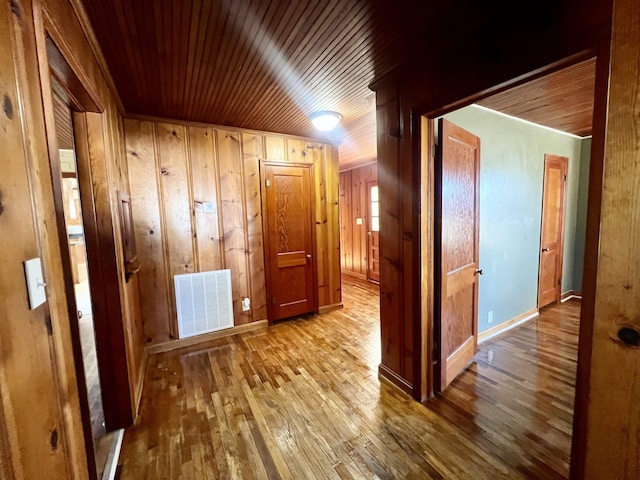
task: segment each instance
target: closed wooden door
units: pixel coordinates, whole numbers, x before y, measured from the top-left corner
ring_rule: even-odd
[[[541,245],[539,269],[538,308],[560,301],[563,254],[566,178],[568,165],[568,158],[555,155],[546,154],[545,157],[541,230]]]
[[[314,279],[313,236],[313,194],[312,165],[291,164],[287,165],[262,162],[263,188],[263,205],[266,265],[267,269],[268,322],[316,311],[316,291]]]
[[[471,133],[441,118],[439,122],[440,142],[436,164],[436,186],[436,262],[439,281],[439,293],[436,308],[436,347],[439,351],[436,372],[436,389],[443,391],[469,364],[477,351],[477,319],[478,275],[482,273],[478,268],[479,256],[479,187],[480,139]]]
[[[380,282],[380,277],[379,234],[380,225],[379,222],[379,198],[377,181],[367,182],[368,226],[367,278],[372,281],[376,282]]]

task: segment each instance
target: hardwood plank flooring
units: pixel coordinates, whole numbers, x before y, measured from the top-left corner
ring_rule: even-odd
[[[196,347],[154,355],[150,358],[138,424],[126,431],[118,471],[121,479],[346,479],[350,478],[413,479],[566,479],[568,472],[580,302],[572,301],[545,310],[539,318],[481,345],[474,362],[444,393],[424,406],[377,379],[377,368],[380,360],[379,303],[377,285],[343,277],[343,309],[325,314],[283,321],[260,330],[215,340]]]

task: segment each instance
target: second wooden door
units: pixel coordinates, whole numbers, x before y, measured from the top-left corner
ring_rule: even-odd
[[[314,218],[312,165],[264,163],[262,164],[263,188],[263,210],[264,220],[268,316],[269,322],[317,311],[316,291],[314,279],[313,236]]]
[[[563,256],[563,251],[565,204],[565,194],[568,163],[568,157],[546,154],[545,158],[543,192],[542,220],[541,225],[541,246],[539,268],[538,306],[540,308],[560,300]]]
[[[477,319],[478,277],[482,272],[479,268],[479,187],[480,139],[471,133],[442,118],[439,122],[440,145],[437,165],[436,256],[439,274],[439,292],[436,310],[436,319],[438,359],[436,378],[436,386],[439,391],[444,390],[469,364],[477,351],[478,323]]]

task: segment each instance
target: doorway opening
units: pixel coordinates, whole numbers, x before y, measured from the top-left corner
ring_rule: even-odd
[[[582,134],[567,134],[527,122],[506,113],[508,105],[487,97],[456,110],[440,111],[422,118],[423,199],[425,208],[433,208],[435,223],[433,233],[435,248],[429,251],[429,240],[422,239],[423,255],[433,256],[435,274],[433,278],[433,317],[431,338],[434,355],[433,369],[427,375],[446,400],[461,393],[472,382],[476,389],[485,377],[495,381],[491,388],[496,395],[519,395],[522,412],[513,407],[517,414],[527,417],[530,408],[542,408],[547,401],[539,396],[542,389],[562,391],[559,409],[549,409],[550,422],[557,424],[548,436],[550,448],[558,448],[564,455],[552,469],[562,476],[567,476],[569,471],[577,363],[578,337],[582,280],[591,141],[590,132],[593,102],[588,113],[589,131]],[[480,153],[478,226],[479,230],[479,262],[476,268],[478,291],[469,288],[469,298],[453,298],[455,304],[447,306],[457,319],[460,313],[473,308],[478,317],[475,336],[471,321],[466,326],[470,337],[480,344],[478,353],[457,364],[458,371],[445,375],[446,381],[440,384],[443,368],[465,345],[451,349],[442,342],[444,332],[458,334],[462,330],[450,324],[443,311],[445,294],[450,287],[444,280],[447,274],[464,274],[464,264],[448,270],[447,259],[437,246],[460,239],[460,204],[471,197],[462,191],[472,183],[473,177],[461,180],[441,166],[442,132],[437,121],[443,117],[478,136],[482,145]],[[566,192],[561,188],[555,189],[555,197],[544,203],[556,210],[566,209],[553,218],[553,227],[545,230],[556,234],[554,240],[546,241],[543,213],[545,158],[568,157],[568,168],[558,170],[555,180],[567,180]],[[551,250],[555,248],[550,295],[543,303],[539,303],[539,282],[546,254]],[[541,371],[533,375],[516,367],[527,355],[513,356],[507,364],[501,362],[518,349],[537,353],[527,358]],[[446,215],[456,215],[453,232],[442,227]],[[507,393],[511,378],[521,378],[524,383],[540,389],[511,385],[512,393]],[[458,202],[448,211],[442,203],[448,195]],[[595,80],[595,59],[582,61],[592,67],[591,80]],[[473,249],[457,245],[451,247],[454,254]],[[524,326],[504,336],[496,336],[520,324]],[[453,282],[453,291],[457,296],[461,282]],[[463,150],[463,142],[457,141],[453,148]],[[561,352],[556,344],[559,338],[563,339]],[[499,111],[484,104],[501,105]],[[444,389],[450,382],[455,393]],[[466,406],[481,411],[483,406]],[[594,83],[589,94],[594,98]],[[504,393],[499,394],[501,385],[505,385]],[[500,370],[502,376],[489,374]],[[429,362],[425,359],[426,368],[431,369]]]
[[[107,432],[96,348],[96,338],[93,317],[91,293],[91,280],[88,267],[84,224],[76,155],[75,138],[71,107],[61,96],[56,80],[52,78],[54,118],[59,157],[60,185],[64,211],[64,221],[74,289],[80,343],[90,422],[90,427],[97,477],[101,478],[104,471],[113,438],[113,433]]]

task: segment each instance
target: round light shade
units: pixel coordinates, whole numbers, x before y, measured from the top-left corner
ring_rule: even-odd
[[[330,111],[318,111],[310,115],[310,118],[314,126],[318,129],[322,131],[329,131],[335,128],[340,121],[342,117],[342,115],[336,112]]]

